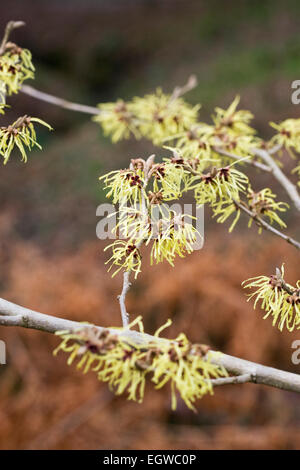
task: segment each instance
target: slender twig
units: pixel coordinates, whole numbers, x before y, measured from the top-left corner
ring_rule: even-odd
[[[5,47],[8,41],[10,35],[13,30],[16,29],[25,25],[25,22],[21,21],[9,21],[6,26],[3,38],[1,42],[0,49],[0,55],[2,55],[5,51]]]
[[[257,225],[270,232],[286,241],[290,244],[296,248],[300,250],[300,243],[296,240],[289,236],[281,232],[280,231],[269,224],[261,218],[254,212],[252,211],[241,202],[240,202],[236,200],[233,201],[236,207],[237,207],[245,213],[254,220],[257,224]]]
[[[247,381],[254,383],[267,385],[281,389],[292,391],[300,393],[300,375],[279,370],[222,353],[210,350],[207,357],[214,363],[222,365],[230,374],[243,377],[237,378],[236,382],[230,377],[230,383],[239,383],[243,380],[246,380],[246,375],[250,376]],[[0,298],[0,325],[5,326],[15,326],[34,329],[50,333],[54,333],[57,331],[66,330],[72,332],[83,329],[83,323],[78,322],[43,314],[20,306]],[[164,338],[160,338],[136,331],[127,329],[109,328],[108,330],[115,335],[120,335],[125,338],[138,344],[142,344],[146,345],[154,342],[171,341]],[[86,324],[85,327],[89,328],[96,327],[90,324]],[[96,326],[101,331],[106,329],[102,327]],[[226,380],[225,384],[229,382]],[[223,384],[219,382],[218,385]]]
[[[243,160],[244,162],[249,164],[257,168],[266,172],[272,172],[272,169],[268,166],[264,164],[254,160],[249,156],[249,159],[246,159],[243,157],[238,156],[227,151],[219,147],[216,146],[212,149],[216,152],[221,155],[223,155],[236,160]]]
[[[104,113],[104,111],[99,109],[100,108],[80,104],[69,101],[58,97],[38,90],[31,86],[27,85],[23,85],[21,89],[23,93],[42,101],[44,101],[63,108],[92,115],[96,115]],[[185,86],[175,88],[171,97],[170,102],[179,96],[189,91],[197,85],[197,81],[195,76],[191,76]]]
[[[102,112],[99,108],[80,104],[68,101],[50,94],[39,91],[32,87],[28,85],[23,85],[21,89],[23,93],[42,101],[44,101],[63,108],[88,114],[95,115],[102,113]]]
[[[72,102],[44,92],[38,90],[31,86],[27,85],[23,85],[21,89],[23,93],[42,101],[44,101],[63,108],[88,114],[95,115],[101,114],[105,111],[98,109],[100,108],[80,104]],[[192,89],[197,85],[197,81],[196,77],[192,75],[189,79],[187,83],[182,87],[176,87],[171,95],[170,102],[186,93]]]
[[[171,103],[175,100],[181,96],[182,96],[196,87],[198,83],[197,78],[195,75],[191,75],[188,80],[186,84],[182,86],[176,86],[174,89],[169,101],[169,103]]]
[[[281,271],[277,266],[276,271],[276,278],[280,281],[281,285],[281,288],[285,290],[289,295],[293,295],[295,293],[296,289],[290,287],[284,280],[281,273]]]
[[[123,274],[123,284],[122,291],[119,297],[118,296],[120,306],[122,321],[123,327],[127,327],[129,323],[129,314],[127,313],[126,304],[125,302],[127,293],[129,290],[131,285],[130,280],[130,271],[125,271]]]

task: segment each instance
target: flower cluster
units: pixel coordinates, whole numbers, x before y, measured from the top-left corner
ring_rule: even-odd
[[[287,203],[282,202],[278,202],[275,200],[276,196],[268,187],[258,192],[254,192],[249,186],[247,195],[248,201],[248,205],[250,209],[254,214],[258,216],[262,216],[266,218],[270,224],[276,223],[282,228],[286,228],[286,224],[279,216],[276,212],[285,212],[289,206]],[[252,217],[249,221],[249,228],[251,225],[253,220]]]
[[[166,137],[185,131],[196,122],[199,106],[192,106],[188,104],[181,98],[163,93],[161,89],[157,89],[156,93],[145,96],[141,98],[137,97],[131,101],[126,103],[121,100],[114,103],[99,104],[99,114],[92,119],[101,124],[106,135],[111,135],[112,141],[116,142],[122,139],[127,139],[132,135],[137,139],[144,137],[150,139],[156,144],[161,144]]]
[[[116,170],[100,177],[99,179],[104,181],[107,192],[106,196],[112,199],[113,204],[130,204],[136,207],[142,204],[144,199],[150,204],[156,204],[177,199],[181,197],[183,192],[189,190],[193,181],[193,175],[199,175],[200,173],[198,162],[185,160],[175,151],[173,158],[164,158],[163,162],[154,164],[154,156],[150,156],[146,161],[141,158],[132,159],[129,168],[121,170]]]
[[[106,263],[110,265],[109,271],[116,266],[113,277],[121,270],[130,271],[134,272],[136,278],[141,270],[141,256],[140,249],[143,244],[147,246],[151,244],[150,260],[151,264],[161,262],[165,260],[173,266],[176,256],[182,257],[194,251],[194,244],[203,240],[197,229],[193,224],[194,217],[188,214],[178,213],[170,209],[166,204],[159,208],[150,205],[146,216],[140,211],[133,208],[121,208],[119,212],[119,221],[116,226],[115,231],[119,230],[119,234],[128,240],[116,240],[105,248],[105,250],[112,249],[112,255]]]
[[[296,329],[300,329],[300,281],[297,281],[296,288],[286,283],[284,279],[284,269],[282,265],[281,270],[277,269],[275,275],[267,276],[260,276],[249,279],[243,282],[244,287],[247,288],[256,289],[253,293],[249,295],[249,300],[255,297],[254,309],[259,301],[262,309],[265,311],[264,319],[271,316],[273,327],[277,324],[280,331],[285,327],[290,331]]]
[[[176,136],[170,136],[170,141],[176,138],[176,147],[180,151],[184,158],[189,159],[195,159],[199,161],[206,160],[210,159],[212,154],[214,142],[214,135],[215,129],[213,125],[209,125],[204,123],[200,123],[193,126],[187,131]],[[169,139],[165,139],[165,141],[169,140]]]
[[[246,196],[247,198],[247,202],[240,201],[241,204],[245,205],[245,208],[249,209],[254,216],[249,218],[248,227],[250,228],[253,222],[253,217],[258,217],[262,219],[266,219],[272,226],[275,222],[282,228],[286,227],[285,223],[279,216],[277,212],[285,212],[289,206],[287,203],[275,201],[276,195],[272,193],[271,189],[266,188],[258,192],[253,191],[249,184]],[[232,232],[240,217],[241,211],[239,207],[234,200],[233,201],[224,203],[213,207],[214,215],[218,217],[216,222],[223,223],[234,214],[235,217],[228,231]],[[259,233],[261,233],[262,229],[259,225]]]
[[[253,118],[253,114],[249,111],[245,110],[237,110],[237,107],[240,101],[240,97],[236,96],[234,100],[226,110],[218,107],[215,108],[215,113],[213,116],[213,120],[217,130],[229,129],[233,134],[237,134],[250,135],[255,133],[255,130],[249,126],[249,124]]]
[[[196,122],[198,112],[200,105],[193,106],[189,105],[181,98],[176,98],[171,95],[164,94],[161,89],[157,89],[156,93],[148,95],[141,98],[137,97],[133,99],[133,106],[136,114],[140,120],[140,128],[141,134],[151,140],[154,144],[158,144],[162,143],[166,136],[175,135],[188,129]]]
[[[155,193],[161,192],[163,201],[168,201],[181,198],[183,192],[187,191],[191,180],[191,172],[188,163],[179,156],[176,156],[172,158],[165,158],[163,162],[152,166],[149,172],[149,177],[152,177],[152,192]]]
[[[188,105],[181,97],[170,95],[166,95],[159,89],[156,93],[142,98],[137,97],[126,103],[120,100],[115,103],[107,103],[100,106],[99,114],[93,119],[102,125],[105,133],[112,136],[114,142],[124,138],[129,138],[132,134],[136,138],[145,137],[158,145],[172,140],[184,159],[193,160],[204,163],[202,170],[213,160],[220,165],[230,163],[235,156],[249,159],[253,158],[253,147],[259,147],[263,144],[262,140],[255,135],[255,130],[249,125],[253,117],[251,112],[244,110],[236,110],[240,99],[238,95],[226,110],[216,107],[212,125],[196,121],[199,107]],[[244,160],[240,159],[239,164]]]
[[[134,204],[141,203],[142,199],[142,194],[145,194],[144,189],[144,172],[142,168],[130,168],[128,169],[120,170],[116,170],[109,173],[100,177],[99,180],[104,180],[105,187],[108,191],[106,195],[107,198],[112,198],[112,202],[115,204],[119,203],[124,204],[128,202]]]
[[[147,245],[152,244],[150,259],[151,263],[166,260],[172,265],[176,256],[182,257],[194,250],[194,244],[202,237],[192,223],[193,216],[175,212],[165,202],[179,198],[183,191],[187,190],[193,177],[194,170],[189,162],[177,155],[172,158],[166,159],[161,163],[154,163],[154,156],[150,156],[146,161],[140,158],[132,159],[129,168],[121,171],[115,171],[101,177],[105,182],[108,190],[107,197],[111,197],[115,204],[119,204],[119,208],[114,215],[118,215],[118,221],[113,231],[121,238],[125,238],[127,240],[117,240],[105,249],[112,249],[112,255],[107,262],[111,268],[117,267],[113,275],[117,274],[120,270],[133,271],[136,277],[141,270],[141,258],[140,249],[143,244]]]
[[[7,127],[0,127],[0,155],[4,158],[3,163],[6,164],[10,157],[11,153],[16,146],[19,150],[23,161],[26,162],[27,158],[26,149],[31,151],[34,146],[36,146],[40,149],[42,148],[36,139],[35,127],[33,123],[38,123],[46,127],[50,130],[53,129],[48,124],[40,119],[31,117],[25,115],[25,116],[19,118],[12,124]]]
[[[110,264],[109,271],[114,267],[118,268],[114,272],[112,276],[113,277],[121,270],[130,271],[134,272],[136,278],[141,270],[141,256],[138,244],[137,245],[136,240],[131,240],[127,241],[123,240],[116,240],[111,244],[105,247],[104,251],[112,248],[112,255],[108,261],[104,264]]]
[[[227,109],[215,108],[215,113],[212,117],[213,121],[212,125],[200,123],[191,128],[184,134],[178,137],[176,145],[180,148],[184,155],[194,155],[195,158],[201,159],[218,158],[224,163],[232,161],[231,155],[243,157],[252,158],[252,149],[256,146],[260,146],[261,140],[255,134],[255,130],[248,125],[254,116],[247,110],[236,110],[240,99],[238,95]]]
[[[134,115],[132,107],[132,103],[126,103],[122,100],[119,100],[115,103],[105,103],[99,105],[99,114],[93,117],[93,121],[101,124],[105,135],[110,135],[113,143],[123,139],[128,139],[132,135],[138,140],[141,136],[137,116]]]
[[[172,402],[172,409],[176,409],[177,401],[175,392],[178,392],[188,407],[195,411],[194,402],[208,393],[213,394],[212,379],[228,376],[227,372],[223,366],[212,363],[209,356],[209,347],[199,344],[191,344],[185,335],[181,333],[175,340],[168,340],[159,337],[160,332],[172,323],[169,321],[159,329],[150,341],[145,339],[141,342],[142,334],[139,341],[134,339],[134,331],[126,329],[101,329],[88,325],[83,325],[81,329],[72,333],[65,331],[56,333],[61,337],[62,341],[54,353],[56,355],[61,350],[69,354],[67,364],[71,364],[77,360],[77,368],[86,373],[90,370],[96,373],[99,380],[108,383],[111,390],[118,395],[126,391],[130,400],[142,402],[144,396],[146,377],[149,376],[157,389],[163,388],[168,382],[171,386]],[[139,317],[131,323],[130,328],[135,324],[139,325],[141,334],[144,328]]]
[[[17,93],[26,79],[34,79],[34,67],[32,63],[31,51],[22,48],[11,42],[7,42],[5,46],[5,51],[0,57],[0,80],[5,86],[5,90],[7,94]]]
[[[270,124],[277,132],[272,138],[269,145],[276,145],[285,147],[291,156],[294,157],[292,149],[299,153],[300,151],[300,119],[288,119],[278,124],[271,122]]]
[[[178,214],[167,209],[168,216],[164,219],[160,219],[157,224],[152,224],[152,229],[146,242],[146,246],[152,240],[152,246],[150,258],[151,264],[161,262],[165,260],[174,267],[174,260],[176,256],[182,257],[193,252],[194,250],[193,245],[201,236],[197,229],[193,226],[192,221],[188,223],[187,219],[194,219],[193,217],[186,214]]]
[[[201,174],[200,176],[195,176],[189,189],[194,189],[194,194],[196,202],[200,205],[203,204],[208,203],[215,208],[218,207],[226,202],[230,202],[235,199],[239,200],[240,196],[240,192],[245,192],[248,179],[246,175],[234,168],[233,164],[220,168],[214,167],[211,171],[205,174]]]

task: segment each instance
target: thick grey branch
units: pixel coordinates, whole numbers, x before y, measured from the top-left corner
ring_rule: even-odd
[[[213,362],[223,365],[231,374],[242,376],[240,375],[251,374],[251,383],[262,384],[285,390],[293,391],[299,393],[300,393],[300,375],[287,372],[276,369],[238,358],[223,353],[213,352]]]
[[[215,351],[210,351],[208,354],[213,362],[224,366],[229,373],[238,377],[223,379],[225,382],[216,381],[215,385],[221,385],[231,383],[242,383],[249,382],[266,385],[286,390],[300,393],[300,375],[291,373],[268,367]],[[17,326],[39,330],[50,333],[63,330],[73,331],[80,330],[83,325],[82,323],[52,316],[33,311],[0,298],[0,325],[5,326]],[[150,335],[127,329],[110,328],[111,333],[125,337],[134,341],[138,344],[145,344],[155,341],[155,342],[168,341],[167,339],[154,337]],[[97,326],[101,331],[105,328]]]

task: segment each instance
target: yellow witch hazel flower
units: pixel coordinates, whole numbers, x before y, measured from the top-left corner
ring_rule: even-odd
[[[193,403],[207,394],[214,394],[211,379],[229,376],[224,367],[211,363],[207,346],[199,344],[191,344],[185,334],[181,333],[176,339],[170,342],[165,342],[159,345],[159,355],[153,353],[153,359],[152,366],[154,371],[152,381],[156,384],[156,388],[160,389],[169,382],[171,384],[172,408],[174,411],[177,406],[176,391],[178,391],[182,399],[191,410],[196,411]],[[165,328],[171,324],[170,320],[157,331],[155,337]],[[151,342],[149,346],[151,348]]]
[[[189,159],[187,160],[195,159],[199,161],[208,161],[211,157],[212,147],[214,139],[214,134],[215,130],[214,126],[202,123],[193,126],[187,131],[183,133],[172,136],[165,140],[165,142],[168,140],[172,140],[176,139],[176,149],[180,152],[184,159]]]
[[[277,212],[285,212],[289,206],[287,203],[282,202],[278,202],[275,200],[276,196],[270,188],[266,188],[258,192],[254,192],[249,186],[247,196],[248,200],[248,204],[250,209],[255,215],[262,216],[268,219],[269,224],[277,223],[281,228],[286,228],[285,222],[278,216]],[[253,220],[254,219],[250,218],[249,223],[249,228],[251,225]],[[260,231],[262,230],[260,227]]]
[[[231,201],[234,199],[239,199],[240,192],[245,192],[246,186],[248,182],[247,176],[233,167],[238,162],[235,162],[230,165],[218,169],[214,167],[210,172],[201,175],[199,181],[199,176],[195,176],[193,184],[189,189],[194,189],[195,198],[198,205],[207,203],[216,205],[218,203],[222,204],[226,201]]]
[[[11,42],[7,42],[5,46],[5,51],[0,57],[0,81],[5,84],[6,92],[10,95],[13,93],[17,93],[26,79],[34,79],[34,67],[32,63],[31,51],[22,48]]]
[[[195,219],[195,217],[185,214],[177,214],[171,210],[167,210],[167,216],[159,220],[157,224],[152,224],[152,230],[146,243],[147,246],[152,240],[153,242],[150,258],[151,264],[161,262],[165,260],[174,267],[174,260],[177,255],[182,258],[194,251],[194,244],[202,238],[198,230],[186,219]]]
[[[147,95],[144,97],[135,97],[132,103],[133,107],[133,111],[140,121],[139,129],[142,135],[151,140],[156,144],[162,143],[165,138],[182,132],[190,128],[197,120],[198,111],[200,106],[193,106],[186,103],[182,98],[167,94],[164,94],[159,87],[154,94]]]
[[[142,195],[143,192],[145,196],[144,185],[145,182],[143,169],[139,168],[130,168],[128,169],[112,171],[107,174],[100,177],[99,180],[104,180],[105,184],[105,188],[109,190],[106,195],[107,198],[112,198],[112,201],[114,204],[119,203],[124,204],[127,202],[138,203],[142,203]]]
[[[126,237],[131,236],[130,240],[117,240],[107,246],[104,250],[112,249],[112,255],[106,264],[110,264],[109,271],[116,267],[112,277],[122,270],[135,272],[135,279],[141,270],[141,257],[140,248],[143,243],[146,245],[152,244],[150,259],[151,264],[161,262],[166,260],[174,267],[174,260],[176,256],[182,257],[193,252],[196,243],[202,242],[202,237],[196,228],[187,219],[195,219],[195,217],[185,214],[177,214],[169,209],[166,205],[162,205],[156,213],[153,207],[149,209],[149,213],[146,217],[142,212],[129,208],[122,208],[120,211],[122,215],[116,227],[122,236]]]
[[[292,157],[295,158],[291,149],[295,149],[299,154],[300,150],[300,119],[288,119],[278,124],[271,122],[270,124],[277,132],[277,134],[273,136],[269,144],[270,146],[277,145],[284,146]]]
[[[133,134],[135,138],[139,139],[143,136],[153,141],[154,144],[161,144],[165,138],[188,129],[192,124],[196,123],[199,106],[192,106],[186,103],[182,98],[171,95],[164,94],[161,89],[157,89],[155,94],[147,95],[141,98],[136,96],[132,101],[125,103],[122,99],[114,103],[99,104],[99,114],[92,119],[101,124],[106,135],[111,135],[113,143],[123,139],[128,139]]]
[[[18,118],[14,123],[7,127],[0,127],[0,155],[2,155],[4,160],[3,163],[6,164],[10,157],[11,153],[16,146],[19,150],[22,157],[22,161],[27,162],[27,158],[26,149],[31,151],[34,146],[36,146],[41,149],[41,145],[37,142],[35,130],[33,123],[38,123],[46,127],[50,130],[52,130],[50,125],[38,118],[30,117],[26,115],[25,116]]]
[[[230,154],[242,157],[248,157],[246,158],[241,158],[238,163],[245,163],[249,159],[253,158],[253,148],[261,146],[262,140],[256,136],[250,135],[239,135],[221,131],[215,133],[214,143],[215,150],[219,149],[224,151]],[[222,155],[222,161],[232,161],[232,158]]]
[[[235,134],[240,135],[250,135],[255,133],[255,130],[249,126],[249,124],[253,118],[253,114],[249,111],[245,110],[238,110],[237,112],[237,107],[240,101],[240,96],[237,95],[227,110],[217,107],[215,109],[215,113],[212,118],[217,130],[222,130],[220,129],[225,128]]]
[[[143,400],[145,384],[145,378],[146,372],[134,365],[138,359],[139,350],[134,347],[130,341],[123,339],[116,328],[116,334],[112,333],[107,329],[100,329],[91,325],[83,325],[82,329],[72,333],[65,331],[55,333],[62,338],[62,342],[54,352],[54,356],[61,350],[69,354],[67,364],[71,365],[75,360],[79,360],[76,367],[86,373],[91,370],[97,374],[98,380],[108,383],[110,389],[117,395],[121,394],[126,390],[128,394],[128,399],[140,402]],[[139,317],[129,325],[131,327],[141,322]]]
[[[241,211],[234,201],[229,201],[221,202],[212,203],[213,217],[217,217],[217,222],[220,223],[224,223],[228,219],[234,214],[235,216],[229,228],[229,233],[231,233],[235,227],[240,217],[241,213]]]
[[[266,313],[263,318],[265,319],[271,316],[273,320],[272,323],[274,327],[277,323],[280,331],[285,327],[290,331],[296,329],[300,329],[300,281],[297,281],[296,288],[285,282],[284,277],[284,266],[282,266],[280,271],[278,268],[275,275],[267,276],[260,276],[249,279],[243,282],[242,285],[246,288],[257,289],[250,295],[248,300],[255,298],[254,309],[259,302],[261,307]]]
[[[148,236],[150,223],[151,223],[148,213],[144,213],[142,206],[136,205],[134,206],[120,205],[118,210],[114,213],[110,214],[109,218],[110,217],[117,217],[116,223],[112,231],[117,237],[124,239],[134,239],[135,243],[139,243],[143,241]]]
[[[6,103],[6,88],[4,83],[0,81],[0,114],[4,114],[6,112],[4,111],[7,106]]]
[[[149,172],[149,178],[153,176],[153,186],[152,193],[157,194],[155,193],[161,192],[163,201],[168,201],[180,198],[183,192],[187,190],[191,176],[191,173],[188,169],[188,165],[179,154],[174,154],[174,158],[165,158],[163,162],[152,166]]]
[[[113,253],[109,260],[104,264],[110,264],[108,271],[110,271],[113,267],[117,267],[112,276],[113,278],[120,270],[130,271],[135,272],[135,279],[141,270],[141,256],[139,248],[134,240],[124,241],[126,240],[116,240],[111,244],[104,248],[104,252],[105,251],[111,248]]]
[[[132,133],[137,140],[142,136],[139,130],[139,121],[134,113],[134,106],[130,102],[126,104],[123,100],[119,100],[115,103],[111,103],[99,104],[99,114],[93,117],[93,121],[100,123],[102,125],[105,135],[111,135],[112,142],[117,142],[123,139],[129,139]]]
[[[169,382],[171,386],[172,400],[172,409],[176,409],[177,403],[176,392],[178,392],[188,407],[195,411],[194,402],[208,393],[213,394],[212,379],[229,376],[224,367],[211,362],[208,347],[200,344],[191,344],[185,335],[181,333],[175,340],[169,340],[159,337],[160,332],[171,324],[170,320],[157,330],[151,341],[135,341],[129,332],[135,324],[139,327],[140,333],[144,332],[141,317],[137,317],[126,329],[100,329],[91,325],[84,325],[76,332],[61,331],[56,333],[62,340],[54,352],[55,356],[60,350],[69,354],[67,362],[69,366],[77,360],[77,368],[84,372],[93,371],[97,376],[98,380],[108,383],[111,390],[118,395],[127,392],[129,400],[133,400],[141,403],[143,399],[147,376],[151,374],[151,379],[158,390]]]
[[[271,189],[266,188],[258,192],[254,192],[249,185],[247,196],[247,205],[242,201],[238,201],[242,204],[245,204],[246,208],[250,209],[253,215],[263,219],[266,218],[268,222],[272,225],[276,223],[282,228],[286,227],[285,223],[276,212],[285,212],[289,206],[287,203],[274,201],[276,195],[272,193]],[[234,214],[236,215],[229,229],[231,233],[238,221],[241,214],[241,210],[234,201],[227,201],[221,204],[217,203],[212,206],[213,208],[214,216],[217,216],[217,223],[223,223]],[[249,229],[252,226],[253,218],[250,218],[248,224]],[[258,230],[260,234],[262,230],[260,226]]]

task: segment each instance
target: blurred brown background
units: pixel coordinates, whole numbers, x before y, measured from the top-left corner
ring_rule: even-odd
[[[200,85],[186,97],[192,103],[202,102],[201,119],[208,120],[215,105],[227,106],[238,92],[242,97],[242,106],[254,112],[256,129],[266,138],[272,134],[267,122],[299,116],[299,107],[290,104],[291,82],[300,76],[300,40],[298,24],[300,5],[298,1],[212,1],[148,0],[22,1],[12,0],[1,6],[1,30],[9,19],[24,20],[28,26],[15,32],[13,39],[33,52],[36,69],[36,88],[72,100],[88,104],[145,94],[160,86],[169,91],[195,73]],[[176,413],[170,410],[169,390],[155,392],[149,383],[143,405],[128,402],[125,397],[116,398],[91,375],[84,376],[66,365],[65,356],[51,357],[58,340],[46,333],[0,328],[0,338],[7,342],[8,364],[0,367],[0,449],[256,449],[298,449],[300,442],[300,396],[256,385],[230,386],[216,389],[214,396],[205,398],[197,404],[198,414],[191,413],[180,401]],[[0,285],[2,297],[45,313],[107,325],[120,325],[120,317],[116,298],[121,289],[121,277],[111,279],[104,266],[103,243],[96,239],[96,206],[105,200],[98,176],[108,170],[123,167],[131,156],[146,156],[154,150],[149,142],[122,142],[113,146],[87,116],[66,111],[19,94],[9,101],[15,106],[7,115],[7,120],[26,113],[43,118],[56,129],[53,133],[38,131],[44,152],[33,152],[27,165],[22,164],[15,155],[6,167],[0,167]],[[227,226],[218,226],[206,210],[205,248],[178,262],[175,269],[165,265],[145,269],[128,296],[128,307],[132,315],[142,314],[148,332],[152,332],[169,317],[173,319],[170,338],[184,330],[191,340],[206,343],[225,352],[297,373],[300,367],[291,363],[291,344],[300,334],[280,333],[246,302],[240,281],[255,275],[271,272],[285,260],[289,283],[299,279],[299,262],[294,249],[266,234],[258,236],[255,229],[248,230],[244,218],[234,235],[227,234]],[[271,184],[283,200],[287,200],[275,183],[253,171],[251,175],[255,189]],[[296,216],[292,210],[286,217],[290,233],[299,237],[300,231]],[[288,169],[292,163],[285,157]]]

